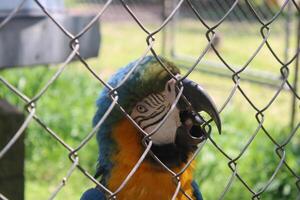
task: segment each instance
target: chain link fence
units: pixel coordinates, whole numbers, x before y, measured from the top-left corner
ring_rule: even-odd
[[[236,6],[221,25],[216,28],[216,34],[214,42],[214,46],[225,58],[228,57],[228,53],[222,51],[223,48],[228,48],[229,44],[231,38],[247,36],[250,41],[252,37],[259,41],[260,36],[259,31],[260,27],[257,22],[256,17],[248,6],[245,1],[239,1]],[[179,46],[183,31],[191,31],[183,25],[188,21],[197,22],[197,17],[190,11],[189,7],[185,6],[177,14],[169,27],[166,28],[167,39],[164,40],[164,46],[163,53],[171,55],[174,60],[192,61],[195,60],[197,55],[194,53],[189,53],[186,49]],[[276,24],[272,24],[272,35],[278,34],[278,39],[282,37],[284,44],[282,44],[283,52],[279,52],[278,56],[282,54],[284,63],[289,59],[291,46],[291,40],[296,32],[293,22],[296,21],[295,9],[289,3],[278,17]],[[198,12],[208,25],[217,23],[224,15],[234,1],[228,0],[225,1],[217,0],[215,1],[200,1],[194,2],[194,9]],[[262,68],[257,67],[258,63],[252,62],[250,67],[243,72],[244,79],[243,80],[268,86],[278,87],[278,81],[282,78],[272,70],[272,66],[267,65]],[[203,60],[197,70],[207,73],[218,75],[231,78],[231,74],[220,60],[216,57],[210,56]],[[269,1],[255,1],[251,2],[253,8],[263,21],[268,21],[277,13],[280,8],[280,1]],[[198,38],[200,33],[206,32],[206,27],[199,27],[190,34],[190,38]],[[235,67],[235,71],[242,67],[243,63],[235,59],[231,65]],[[165,8],[166,13],[174,7],[174,1],[167,1]],[[269,42],[273,41],[270,37]],[[233,52],[235,48],[231,48]]]
[[[264,125],[265,117],[265,113],[274,102],[286,86],[290,90],[294,98],[294,104],[298,103],[300,99],[296,83],[299,65],[299,54],[300,22],[299,18],[300,8],[299,2],[295,0],[285,0],[278,11],[267,21],[260,16],[253,6],[252,1],[244,0],[245,4],[255,17],[255,21],[260,25],[261,43],[241,68],[237,69],[230,65],[214,45],[218,27],[223,23],[241,1],[237,0],[232,2],[228,9],[219,21],[212,25],[208,25],[196,8],[194,0],[184,0],[176,1],[174,9],[169,13],[161,24],[155,30],[150,31],[136,15],[125,0],[118,1],[135,22],[138,27],[147,35],[146,40],[145,48],[137,62],[134,68],[138,65],[145,56],[149,54],[153,55],[165,70],[179,83],[184,79],[194,72],[197,66],[208,51],[212,51],[231,73],[232,83],[232,89],[230,93],[224,100],[223,105],[220,106],[219,112],[222,113],[232,99],[237,93],[241,94],[248,104],[245,105],[251,107],[256,111],[255,118],[257,122],[257,126],[255,130],[247,141],[242,147],[238,155],[234,157],[228,152],[227,152],[212,138],[210,121],[208,121],[202,126],[207,132],[207,137],[205,141],[195,152],[191,158],[179,172],[174,172],[158,159],[155,155],[151,154],[151,148],[152,144],[151,137],[165,121],[174,108],[182,93],[183,88],[181,87],[176,99],[171,108],[166,116],[150,134],[140,128],[118,102],[118,89],[121,85],[126,84],[126,80],[133,71],[132,69],[115,89],[104,81],[103,77],[99,76],[87,62],[79,53],[80,45],[79,39],[102,17],[104,12],[116,1],[109,0],[103,5],[97,15],[79,33],[75,35],[71,33],[57,21],[53,15],[43,5],[39,0],[34,1],[39,7],[70,40],[71,53],[60,66],[56,72],[33,98],[29,98],[15,87],[2,76],[0,78],[1,83],[22,100],[26,105],[25,107],[28,114],[22,125],[9,142],[0,152],[0,160],[10,148],[11,149],[28,125],[34,120],[55,140],[59,142],[69,153],[69,158],[72,164],[68,171],[51,195],[49,199],[54,199],[56,196],[66,184],[74,171],[78,170],[106,193],[108,199],[117,199],[120,191],[124,188],[149,153],[172,177],[176,187],[172,199],[176,199],[180,192],[188,199],[192,199],[181,187],[181,176],[201,151],[203,146],[206,142],[212,144],[224,157],[228,161],[228,166],[232,173],[222,191],[219,199],[224,199],[237,179],[249,192],[253,199],[260,199],[262,195],[268,188],[275,179],[276,175],[285,167],[294,178],[296,186],[300,192],[300,175],[288,163],[285,148],[296,136],[299,132],[300,122],[296,121],[289,134],[284,141],[278,141],[273,138],[272,134]],[[56,81],[73,58],[77,58],[96,80],[109,90],[112,102],[109,108],[91,132],[87,133],[86,136],[77,147],[72,147],[60,137],[58,133],[52,130],[36,113],[37,105],[40,99]],[[114,107],[118,107],[123,113],[136,127],[143,135],[142,141],[145,147],[143,154],[127,176],[117,190],[111,191],[94,178],[81,164],[78,152],[93,138],[105,119],[109,116]],[[165,29],[166,25],[171,23],[175,15],[184,3],[197,18],[200,25],[205,27],[206,31],[205,35],[207,40],[206,48],[201,52],[195,62],[190,67],[180,80],[169,71],[160,59],[157,52],[153,47],[156,42],[155,36]],[[250,64],[263,47],[267,47],[280,66],[281,81],[273,96],[264,107],[260,107],[255,104],[247,94],[246,90],[240,85],[241,75],[246,71]],[[250,145],[257,138],[259,130],[263,132],[273,144],[275,148],[275,153],[278,157],[278,163],[273,172],[260,188],[253,188],[239,172],[238,168],[240,159],[245,155]],[[283,61],[278,55],[268,40],[272,29],[272,25],[287,7],[288,4],[294,8],[298,17],[298,31],[297,48],[293,55],[289,60]],[[12,20],[26,0],[22,0],[19,4],[0,24],[0,30]],[[295,85],[289,81],[290,71],[294,67],[295,71]],[[3,194],[1,198],[5,199]],[[295,67],[291,65],[295,63]]]

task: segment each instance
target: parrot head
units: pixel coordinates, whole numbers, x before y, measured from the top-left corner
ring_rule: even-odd
[[[183,162],[186,162],[190,153],[194,151],[198,144],[206,138],[206,133],[201,126],[205,121],[198,112],[206,112],[212,119],[215,123],[219,132],[221,132],[221,122],[215,104],[206,92],[196,83],[187,79],[183,79],[180,86],[176,81],[160,64],[153,56],[147,56],[133,69],[137,61],[131,63],[117,72],[108,83],[115,88],[125,77],[127,73],[133,71],[123,84],[117,90],[118,102],[141,129],[150,134],[166,116],[176,99],[181,87],[183,87],[182,94],[174,108],[165,121],[154,133],[151,137],[153,143],[151,150],[163,163],[170,167],[179,165]],[[126,117],[124,115],[116,106],[100,128],[97,135],[100,151],[100,155],[99,159],[100,167],[105,168],[105,163],[111,163],[108,155],[114,151],[115,142],[110,134],[115,124]],[[99,121],[112,102],[108,89],[104,89],[101,94],[98,100],[98,110],[94,118],[94,125]],[[180,72],[176,65],[160,57],[161,60],[164,64],[175,76],[180,77]]]
[[[201,142],[206,136],[204,131],[201,126],[205,121],[198,112],[203,111],[207,112],[216,123],[218,130],[221,131],[220,118],[213,102],[206,92],[196,83],[187,79],[183,79],[183,91],[182,95],[185,95],[177,103],[177,105],[165,121],[151,137],[154,144],[157,145],[173,144],[178,145],[189,145],[194,146]],[[171,78],[164,84],[164,89],[160,92],[151,93],[140,101],[137,102],[130,115],[133,119],[142,129],[148,133],[153,133],[160,122],[164,119],[174,103],[179,92],[175,79]],[[183,98],[187,99],[186,103]],[[177,76],[179,78],[178,73]]]

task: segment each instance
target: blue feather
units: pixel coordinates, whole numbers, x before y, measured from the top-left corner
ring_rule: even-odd
[[[124,108],[127,113],[130,113],[134,105],[144,97],[154,92],[163,90],[166,81],[170,79],[170,75],[164,70],[153,56],[146,56],[140,63],[138,67],[131,74],[126,81],[117,91],[118,97],[118,103]],[[107,118],[101,126],[97,134],[97,139],[99,147],[99,153],[97,170],[95,178],[103,175],[100,183],[105,184],[109,176],[110,170],[113,166],[113,162],[111,160],[111,155],[117,151],[117,147],[113,139],[111,134],[113,126],[124,117],[116,105]],[[103,116],[110,106],[112,102],[111,98],[109,96],[109,89],[105,88],[101,92],[97,102],[98,109],[93,120],[93,126],[95,126]],[[122,68],[114,75],[108,83],[111,87],[115,88],[123,80],[127,74],[135,65],[137,61],[135,61]],[[174,74],[179,73],[179,70],[171,63],[161,58],[161,59],[170,69]]]
[[[106,198],[104,194],[104,193],[99,190],[95,188],[93,188],[88,190],[82,195],[83,196],[79,199],[82,200],[106,200]]]
[[[194,181],[192,181],[192,185],[191,183],[193,190],[193,194],[196,199],[197,200],[203,200],[203,198],[201,192],[200,192],[198,184]]]
[[[117,122],[123,117],[120,111],[115,107],[109,116],[104,122],[101,126],[97,134],[97,138],[99,149],[99,153],[97,171],[95,177],[105,174],[105,177],[102,177],[101,183],[105,185],[107,179],[111,168],[112,168],[111,155],[116,149],[116,146],[113,139],[111,136],[112,126]],[[98,99],[96,103],[98,108],[98,109],[93,119],[93,126],[95,126],[99,121],[111,105],[112,101],[109,96],[109,92],[108,88],[104,88],[100,94]],[[108,83],[111,87],[115,87],[124,79],[126,75],[134,66],[136,61],[130,63],[126,66],[122,68],[115,74],[112,77]],[[146,57],[142,62],[148,62],[151,57]],[[119,97],[121,94],[122,96],[127,95],[118,93]]]

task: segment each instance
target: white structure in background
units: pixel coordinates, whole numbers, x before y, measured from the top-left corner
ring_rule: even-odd
[[[0,45],[0,70],[5,68],[12,67],[54,64],[61,63],[67,58],[71,51],[69,43],[70,43],[71,39],[67,37],[47,15],[41,9],[34,0],[0,0]],[[48,10],[50,14],[74,35],[80,32],[92,19],[95,15],[95,13],[85,10],[73,14],[65,9],[63,0],[39,0],[40,3]],[[98,54],[100,43],[100,32],[99,23],[95,23],[83,36],[79,38],[80,46],[80,53],[82,57],[86,58],[99,56]],[[10,13],[14,12],[18,8],[15,17],[2,27],[1,22],[5,22]]]

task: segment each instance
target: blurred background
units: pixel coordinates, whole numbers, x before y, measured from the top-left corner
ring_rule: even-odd
[[[189,77],[203,86],[214,99],[220,110],[233,92],[232,97],[221,113],[223,130],[220,136],[213,131],[212,138],[221,149],[233,158],[237,157],[259,126],[255,116],[257,112],[238,89],[233,80],[233,73],[224,63],[228,64],[235,71],[247,67],[240,75],[239,86],[258,109],[263,109],[271,100],[282,84],[281,67],[290,61],[288,81],[292,84],[296,92],[300,85],[298,80],[297,59],[293,59],[299,50],[299,9],[299,1],[263,0],[249,1],[256,13],[252,11],[246,1],[240,1],[233,7],[236,1],[230,0],[199,0],[191,1],[205,23],[201,22],[185,0],[173,19],[160,31],[155,36],[155,43],[153,48],[158,55],[163,55],[181,67],[182,72],[186,72],[204,52],[209,42],[206,35],[210,27],[217,25],[215,29],[214,50],[210,47]],[[24,4],[26,8],[20,11],[5,27],[1,28],[1,24],[8,14],[9,6],[2,5],[2,14],[0,20],[0,55],[1,60],[0,76],[30,98],[35,96],[53,76],[70,53],[68,45],[69,39],[58,30],[48,33],[51,22],[43,22],[44,31],[41,38],[34,34],[20,35],[16,44],[16,37],[10,44],[7,38],[16,28],[25,34],[33,24],[25,27],[18,26],[18,20],[38,20],[48,18],[32,0],[33,8],[28,2]],[[95,102],[99,93],[103,87],[79,61],[74,60],[68,64],[60,76],[37,102],[36,115],[68,144],[72,147],[77,147],[92,129],[91,121],[96,109]],[[121,67],[143,55],[147,48],[147,34],[127,11],[121,1],[112,1],[96,25],[80,40],[82,47],[81,52],[89,66],[102,78],[106,80]],[[296,133],[285,147],[286,153],[285,161],[292,170],[283,165],[270,185],[261,196],[262,199],[300,199],[299,190],[300,161],[299,110],[299,100],[285,83],[283,88],[275,100],[264,112],[264,128],[278,144],[283,144],[294,129]],[[25,199],[47,199],[55,189],[71,166],[67,150],[49,135],[47,131],[33,120],[26,130],[24,139],[25,145]],[[254,191],[258,191],[265,186],[280,163],[280,159],[275,152],[276,146],[261,128],[255,138],[238,162],[238,173],[242,178]],[[205,199],[219,199],[233,173],[228,166],[229,160],[209,140],[197,157],[196,180],[199,184]],[[66,0],[62,1],[41,1],[50,12],[74,34],[78,33],[103,7],[107,0]],[[179,1],[173,0],[125,0],[126,4],[149,32],[157,30],[174,9]],[[76,169],[65,186],[57,195],[57,199],[78,199],[86,189],[95,185]],[[79,152],[81,166],[94,175],[98,149],[94,138]],[[251,199],[252,193],[236,178],[224,199]],[[23,113],[25,102],[0,82],[0,99],[5,100]],[[262,33],[267,33],[266,29],[261,29],[265,23],[269,27],[268,46],[264,43]],[[255,54],[261,44],[263,47]],[[1,143],[0,150],[6,145]]]

